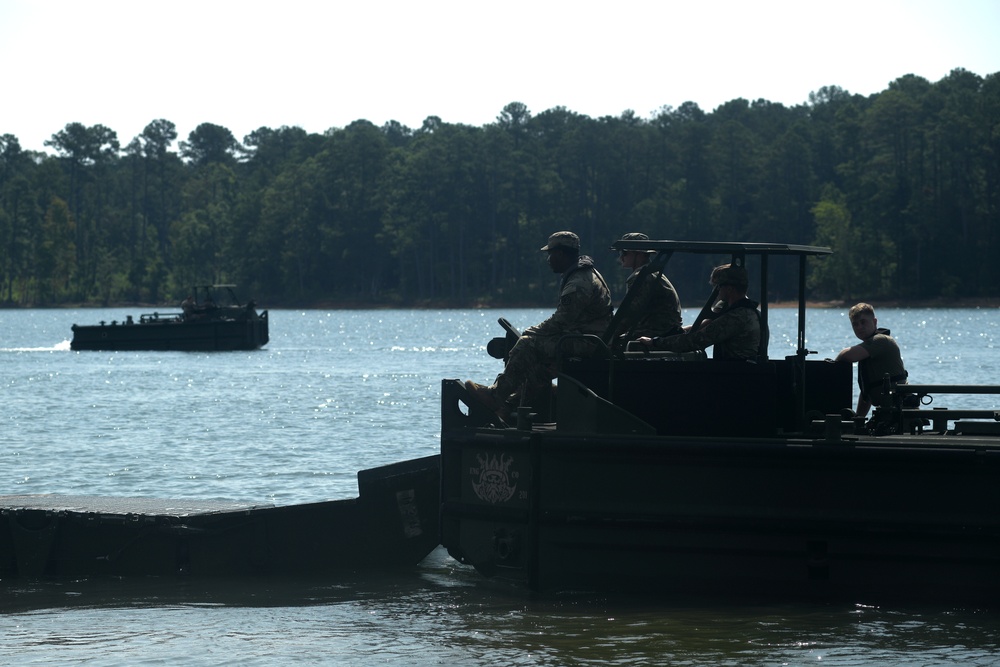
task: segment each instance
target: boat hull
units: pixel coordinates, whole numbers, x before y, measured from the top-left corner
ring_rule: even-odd
[[[359,472],[359,498],[286,506],[271,506],[210,501],[41,495],[0,497],[0,577],[189,575],[193,576],[328,575],[344,571],[397,568],[415,565],[438,545],[439,457],[433,456]]]
[[[258,315],[236,319],[188,321],[179,318],[159,318],[137,323],[116,323],[93,325],[73,325],[72,350],[113,351],[167,350],[188,351],[221,351],[254,350],[264,346],[269,340],[268,311],[263,311]]]
[[[1000,445],[997,438],[940,435],[871,437],[836,436],[821,438],[709,436],[576,432],[561,422],[559,429],[472,427],[446,412],[442,437],[442,543],[452,556],[490,576],[504,577],[536,590],[618,590],[721,597],[843,598],[873,602],[893,598],[997,601],[1000,590]],[[461,388],[445,385],[445,396],[455,397]]]

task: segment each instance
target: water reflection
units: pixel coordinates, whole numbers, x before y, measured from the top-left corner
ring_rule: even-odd
[[[336,579],[0,581],[0,664],[85,663],[89,665],[195,664],[524,665],[990,665],[1000,663],[1000,619],[995,611],[960,608],[713,602],[571,592],[540,596],[483,578],[438,550],[415,569],[381,576],[346,574]],[[442,377],[492,379],[499,365],[483,351],[501,313],[521,329],[542,319],[550,310],[366,312],[272,311],[272,342],[257,354],[131,354],[73,353],[63,350],[70,324],[116,318],[92,311],[9,311],[0,322],[0,338],[8,351],[0,355],[5,404],[0,441],[7,493],[65,493],[164,496],[289,503],[357,496],[357,470],[436,452],[439,445],[439,390]],[[898,338],[914,383],[993,383],[1000,363],[995,351],[1000,325],[998,312],[878,309],[879,319]],[[844,311],[810,311],[807,347],[825,359],[855,341]],[[795,353],[794,309],[771,309],[771,357]]]
[[[328,651],[351,664],[638,665],[755,665],[759,664],[910,665],[918,654],[920,664],[991,664],[998,654],[998,614],[975,609],[885,608],[855,605],[751,604],[710,604],[635,596],[596,595],[580,592],[540,595],[483,578],[438,550],[414,570],[380,575],[352,575],[320,581],[304,579],[208,580],[160,578],[3,583],[2,609],[9,631],[0,658],[54,650],[63,657],[102,655],[103,664],[129,664],[195,652],[195,664],[212,664],[238,653],[242,665],[275,657],[307,662]],[[66,634],[59,624],[73,611],[73,632]]]

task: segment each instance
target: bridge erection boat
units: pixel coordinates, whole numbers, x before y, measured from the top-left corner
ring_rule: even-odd
[[[768,332],[768,276],[780,266],[798,275],[797,351],[781,358],[769,359],[765,340],[756,363],[708,359],[701,355],[621,351],[607,335],[601,342],[602,353],[587,359],[560,358],[554,398],[519,407],[511,417],[497,416],[455,380],[443,380],[441,450],[441,542],[455,558],[489,576],[502,577],[538,590],[618,590],[693,595],[877,600],[890,598],[994,601],[1000,596],[1000,427],[997,410],[910,409],[906,396],[941,405],[953,394],[1000,394],[1000,387],[893,384],[886,378],[890,404],[877,409],[877,424],[853,417],[851,364],[810,358],[806,345],[805,281],[807,261],[821,261],[828,248],[779,244],[658,241],[618,241],[615,249],[656,251],[641,280],[666,270],[669,259],[682,252],[709,256],[716,263],[744,264],[751,274],[751,298],[761,298],[761,331]],[[517,332],[491,342],[490,353],[511,343]],[[616,318],[630,307],[627,294]]]
[[[101,322],[96,325],[72,325],[71,350],[126,351],[149,350],[212,351],[254,350],[269,342],[268,310],[258,312],[253,301],[243,305],[237,298],[232,285],[205,285],[193,287],[190,296],[182,303],[181,312],[141,314],[137,323],[130,315],[122,322]]]

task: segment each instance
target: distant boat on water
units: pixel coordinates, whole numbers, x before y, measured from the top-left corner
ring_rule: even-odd
[[[181,312],[141,314],[137,323],[130,314],[125,321],[101,322],[95,325],[72,325],[71,350],[127,351],[144,350],[219,351],[259,349],[269,341],[268,314],[266,310],[258,312],[253,300],[244,305],[238,300],[233,285],[205,285],[193,287],[190,296],[181,304]]]

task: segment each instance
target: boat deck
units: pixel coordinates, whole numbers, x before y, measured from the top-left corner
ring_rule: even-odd
[[[138,497],[115,497],[84,495],[34,494],[30,495],[0,495],[0,514],[30,510],[40,510],[55,514],[73,513],[90,515],[136,517],[140,516],[185,517],[200,515],[241,512],[273,507],[273,505],[240,503],[231,501],[196,499],[173,499]]]
[[[288,505],[221,500],[48,494],[0,495],[0,579],[17,576],[253,576],[283,574],[328,576],[353,570],[408,567],[417,563],[438,545],[439,457],[435,455],[358,472],[359,497]]]

